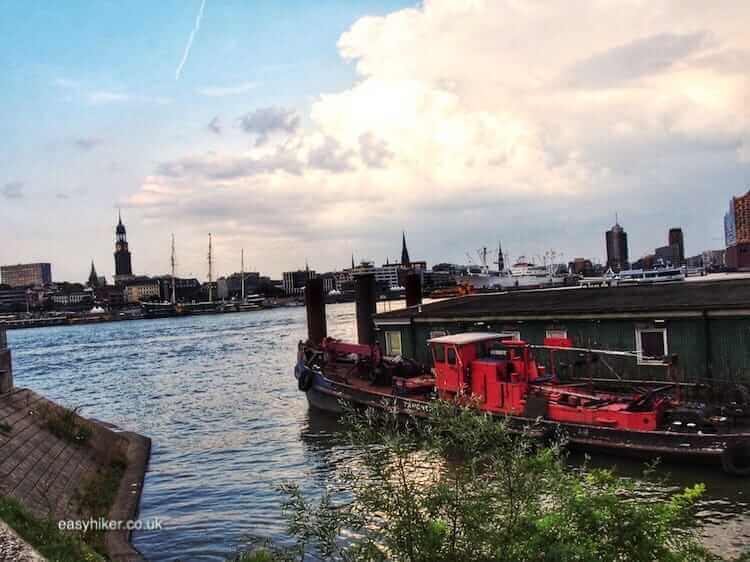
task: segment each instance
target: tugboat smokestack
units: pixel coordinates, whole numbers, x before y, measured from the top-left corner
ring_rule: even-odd
[[[405,283],[406,303],[406,307],[416,306],[422,304],[422,287],[421,276],[417,273],[412,272],[406,275]]]
[[[327,335],[327,328],[324,290],[322,278],[313,278],[306,281],[305,292],[305,299],[308,330],[308,339],[314,345],[318,345]]]
[[[368,273],[355,276],[355,287],[356,309],[357,322],[358,342],[365,345],[373,345],[375,342],[375,336],[373,323],[372,319],[376,312],[376,302],[375,279],[374,274]]]

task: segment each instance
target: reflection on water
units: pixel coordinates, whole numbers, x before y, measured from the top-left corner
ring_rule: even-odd
[[[277,484],[293,479],[307,492],[315,494],[341,470],[356,462],[333,415],[310,410],[292,375],[297,343],[305,334],[304,308],[287,308],[247,313],[15,331],[8,336],[14,351],[15,381],[70,406],[82,406],[84,415],[108,420],[153,438],[153,450],[141,506],[141,518],[160,517],[164,523],[163,531],[137,533],[135,543],[150,560],[222,560],[243,544],[249,535],[284,538]],[[707,540],[727,553],[750,541],[750,481],[727,478],[715,471],[670,465],[667,483],[646,482],[643,494],[665,494],[697,481],[705,482],[709,490],[700,510]],[[354,307],[350,304],[328,306],[330,336],[352,339],[354,327]],[[597,457],[594,461],[636,478],[642,470],[639,464],[619,459]]]

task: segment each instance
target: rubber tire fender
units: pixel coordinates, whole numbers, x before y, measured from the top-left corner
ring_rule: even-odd
[[[722,466],[725,472],[732,475],[746,477],[750,476],[750,443],[742,443],[738,444],[730,445],[724,449],[721,456]]]
[[[298,386],[299,390],[306,392],[313,386],[314,378],[314,373],[307,369],[303,370],[298,379]]]

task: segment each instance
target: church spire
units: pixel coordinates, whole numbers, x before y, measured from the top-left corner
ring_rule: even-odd
[[[89,276],[88,281],[88,286],[94,289],[99,287],[99,279],[95,267],[93,259],[91,262],[91,267]]]
[[[115,250],[114,254],[115,264],[115,284],[123,281],[132,276],[131,256],[127,240],[126,229],[122,222],[120,210],[118,208],[118,223],[115,230],[116,236]]]
[[[410,267],[410,259],[406,243],[405,233],[406,232],[402,231],[402,242],[401,265],[404,267]]]

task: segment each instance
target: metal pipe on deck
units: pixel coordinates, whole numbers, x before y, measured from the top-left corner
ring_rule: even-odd
[[[325,296],[322,278],[311,278],[306,281],[305,288],[305,301],[307,318],[308,334],[308,340],[314,345],[318,345],[327,335],[327,327],[325,307]]]
[[[364,274],[356,275],[354,279],[355,289],[356,311],[357,323],[358,343],[372,346],[375,342],[375,333],[373,321],[373,317],[376,312],[376,301],[375,278],[373,273],[366,273]]]
[[[405,281],[406,307],[416,306],[422,304],[422,284],[421,275],[417,273],[411,272],[406,275]]]

